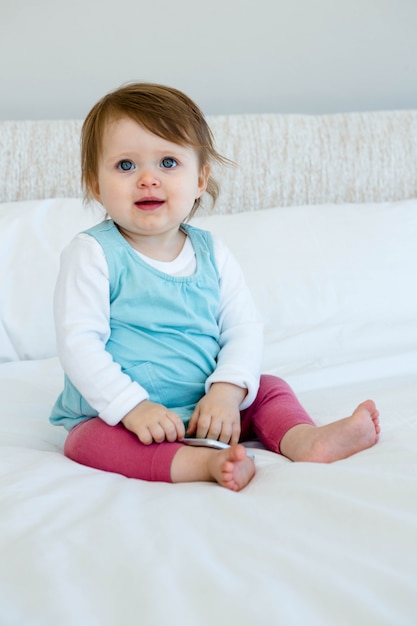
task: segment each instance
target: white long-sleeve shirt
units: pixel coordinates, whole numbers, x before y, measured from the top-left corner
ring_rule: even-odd
[[[147,390],[124,373],[105,348],[110,332],[109,274],[106,259],[102,248],[96,239],[82,232],[65,248],[61,256],[61,266],[55,293],[54,305],[58,354],[65,372],[78,390],[104,421],[111,425],[117,424],[135,405],[148,398]],[[206,392],[214,382],[228,382],[246,388],[248,392],[240,408],[244,409],[254,401],[258,388],[263,346],[263,326],[239,265],[224,243],[219,238],[214,238],[215,258],[220,277],[220,302],[218,320],[220,335],[220,349],[215,370],[206,381]],[[161,262],[139,255],[148,263],[167,274],[184,276],[193,274],[195,267],[195,256],[189,237],[178,257],[173,262]]]

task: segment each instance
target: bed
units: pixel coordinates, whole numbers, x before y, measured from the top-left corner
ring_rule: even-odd
[[[349,415],[360,401],[373,397],[379,408],[382,432],[377,446],[334,464],[293,463],[253,444],[257,474],[244,490],[236,494],[211,483],[183,484],[148,483],[84,467],[63,457],[65,431],[48,424],[49,412],[64,378],[56,354],[52,312],[52,295],[62,248],[75,233],[102,219],[98,207],[83,207],[79,179],[79,120],[0,122],[0,469],[0,626],[262,625],[309,626],[415,626],[417,620],[417,306],[417,111],[379,111],[318,116],[277,114],[214,116],[209,118],[219,150],[238,165],[215,171],[223,190],[215,212],[206,207],[193,222],[220,235],[240,260],[265,322],[265,353],[262,371],[286,378],[318,425]]]

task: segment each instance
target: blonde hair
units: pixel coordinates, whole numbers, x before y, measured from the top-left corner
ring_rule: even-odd
[[[221,164],[233,163],[216,151],[212,133],[199,107],[187,96],[179,90],[167,86],[151,83],[131,83],[107,94],[91,109],[83,123],[81,137],[81,148],[82,184],[86,201],[93,199],[98,180],[98,167],[104,131],[108,123],[124,117],[130,118],[154,134],[174,143],[195,148],[199,161],[200,170],[214,161]],[[210,174],[206,191],[211,196],[213,207],[219,195],[219,185]],[[201,203],[201,198],[197,198],[189,217],[195,213]]]

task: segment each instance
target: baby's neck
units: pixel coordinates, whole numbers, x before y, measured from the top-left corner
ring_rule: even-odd
[[[170,233],[159,235],[146,235],[134,236],[119,229],[122,235],[133,248],[145,256],[158,261],[170,262],[176,259],[183,249],[187,236],[181,228],[175,233]]]

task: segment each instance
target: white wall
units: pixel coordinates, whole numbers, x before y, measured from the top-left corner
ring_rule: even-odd
[[[0,119],[37,119],[82,118],[103,94],[127,81],[142,80],[166,83],[183,90],[196,100],[207,114],[223,113],[272,112],[320,113],[378,109],[417,108],[417,0],[205,0],[46,0],[0,0]]]

